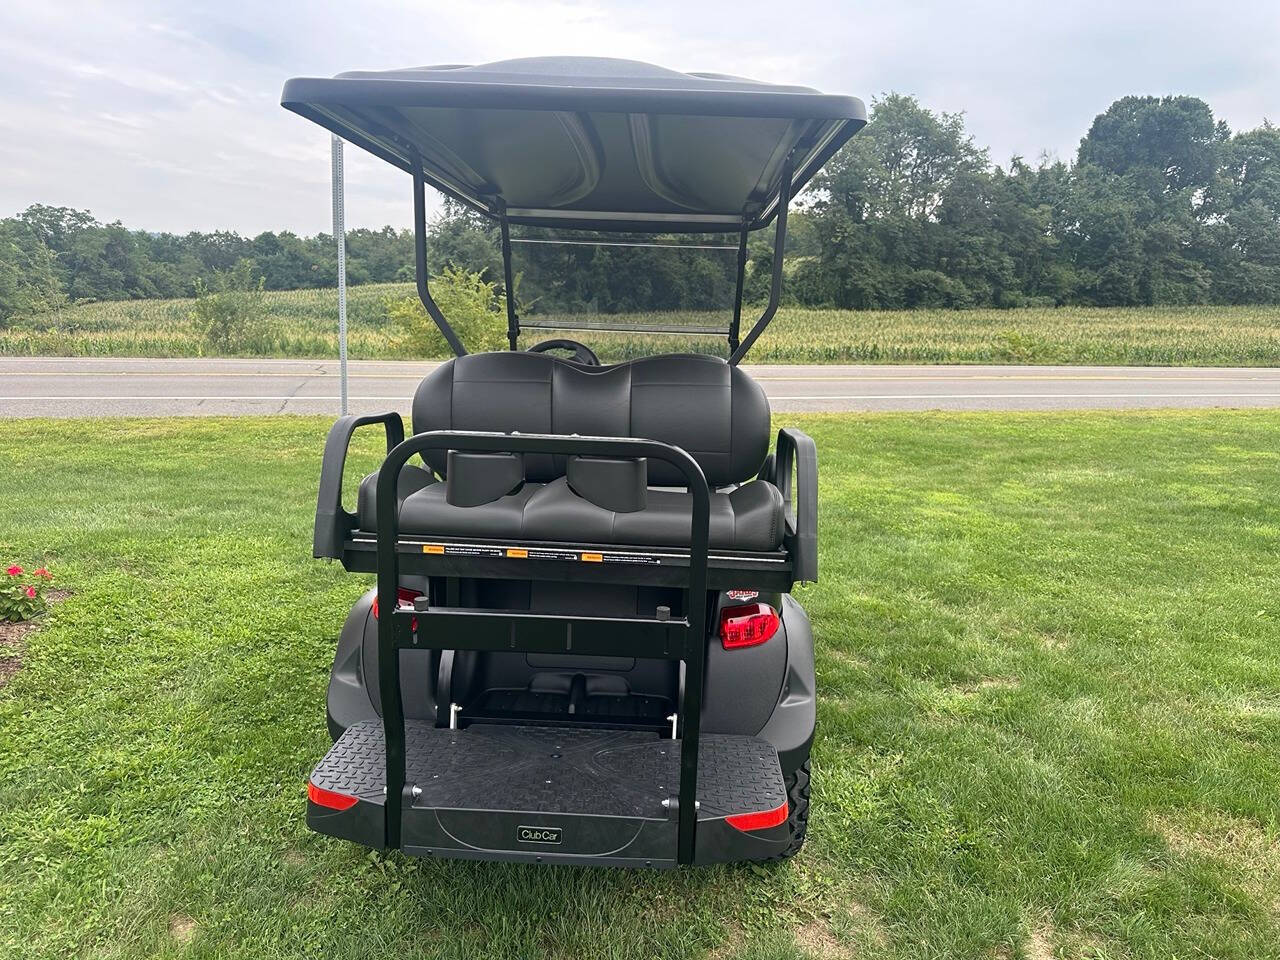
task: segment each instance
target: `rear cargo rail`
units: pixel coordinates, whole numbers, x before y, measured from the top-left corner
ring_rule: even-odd
[[[639,657],[681,661],[685,669],[679,708],[678,785],[664,807],[677,813],[676,863],[692,864],[696,848],[700,721],[706,653],[710,491],[702,469],[690,455],[673,445],[642,439],[436,431],[416,435],[394,446],[380,468],[377,487],[377,585],[379,608],[395,612],[378,620],[379,670],[385,745],[385,847],[401,849],[406,797],[406,731],[400,680],[400,650],[453,649]],[[397,603],[400,569],[398,504],[396,494],[399,474],[410,458],[429,450],[640,458],[666,461],[683,475],[692,498],[692,525],[683,614],[676,617],[662,607],[652,617],[604,618],[430,605],[424,596],[408,610]]]

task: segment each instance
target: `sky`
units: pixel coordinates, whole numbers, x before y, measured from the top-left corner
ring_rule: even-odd
[[[640,59],[678,70],[722,72],[871,99],[888,91],[912,94],[933,110],[965,113],[967,128],[997,163],[1047,154],[1070,161],[1094,116],[1124,94],[1191,94],[1201,97],[1235,130],[1280,118],[1280,1],[1189,3],[1173,0],[1054,3],[929,0],[867,3],[662,0],[456,0],[452,2],[176,0],[114,0],[110,3],[7,0],[0,8],[0,217],[37,202],[91,210],[98,219],[154,231],[233,230],[246,235],[283,228],[306,234],[330,230],[328,133],[279,107],[280,87],[288,77],[444,63],[479,63],[521,56],[584,55]],[[410,178],[348,145],[346,204],[348,226],[410,225]]]

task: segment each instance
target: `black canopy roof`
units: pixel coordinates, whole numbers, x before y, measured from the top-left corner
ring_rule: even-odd
[[[436,187],[490,215],[516,223],[582,229],[686,231],[735,231],[763,227],[776,215],[785,164],[790,157],[793,193],[805,184],[838,147],[866,123],[866,109],[858,98],[826,95],[806,87],[768,84],[719,74],[683,73],[619,58],[520,58],[477,66],[446,65],[373,72],[347,72],[332,78],[295,78],[285,83],[281,104],[408,172],[420,162],[426,179]]]

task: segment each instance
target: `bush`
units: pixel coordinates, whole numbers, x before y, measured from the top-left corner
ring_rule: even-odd
[[[198,333],[209,347],[220,352],[242,352],[252,348],[254,352],[270,352],[263,347],[269,339],[263,277],[254,278],[253,262],[242,259],[230,271],[215,271],[211,284],[198,277],[195,282],[196,302],[188,317]]]
[[[503,348],[506,344],[505,302],[497,293],[495,285],[484,280],[481,274],[446,266],[444,271],[429,282],[432,298],[468,350],[476,352]],[[431,357],[450,357],[453,351],[417,297],[387,298],[385,308],[388,319],[400,329],[404,348],[416,355]]]

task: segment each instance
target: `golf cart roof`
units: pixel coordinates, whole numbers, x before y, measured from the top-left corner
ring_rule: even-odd
[[[806,87],[769,84],[717,74],[683,73],[635,61],[605,58],[547,57],[510,60],[475,66],[443,65],[384,71],[351,71],[332,78],[294,78],[285,83],[281,104],[409,173],[420,171],[427,182],[489,216],[517,224],[593,230],[735,232],[763,227],[777,214],[788,159],[792,196],[850,136],[866,124],[866,109],[858,98],[826,95]]]

